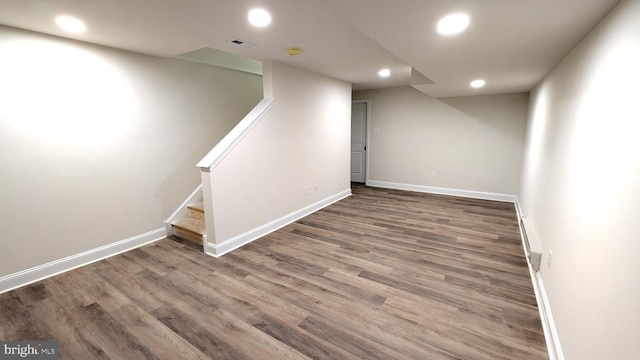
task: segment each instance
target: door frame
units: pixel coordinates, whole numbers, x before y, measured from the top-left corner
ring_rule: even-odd
[[[352,98],[352,104],[365,104],[366,108],[365,141],[365,170],[364,168],[365,175],[364,184],[368,186],[369,178],[369,168],[370,136],[370,105],[371,99],[363,99],[353,100]]]

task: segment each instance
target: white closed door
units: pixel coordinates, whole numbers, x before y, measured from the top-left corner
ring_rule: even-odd
[[[367,108],[367,103],[352,103],[351,128],[351,181],[353,182],[364,183],[366,178],[366,142]]]

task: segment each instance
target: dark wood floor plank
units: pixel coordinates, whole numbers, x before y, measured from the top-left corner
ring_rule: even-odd
[[[166,239],[0,295],[0,340],[58,340],[61,358],[76,359],[362,359],[547,359],[544,336],[521,242],[515,208],[509,203],[357,186],[353,195],[218,259],[204,255],[199,246],[175,239]]]
[[[33,284],[17,289],[16,288],[16,292],[21,299],[23,304],[28,305],[32,304],[50,297],[51,294],[47,287],[45,283],[41,282],[37,283]]]
[[[163,304],[154,297],[157,288],[149,285],[146,281],[139,279],[135,276],[138,273],[129,273],[124,269],[116,266],[109,270],[100,269],[95,272],[102,280],[110,284],[113,288],[117,288],[118,292],[128,299],[120,305],[127,305],[131,303],[139,304],[143,308],[148,311],[154,310]]]
[[[50,336],[43,328],[38,326],[38,319],[34,316],[29,307],[24,304],[18,295],[16,291],[0,295],[0,333],[2,341],[19,341],[23,339],[42,340],[51,340]]]
[[[217,317],[215,322],[220,325],[220,333],[223,333],[229,344],[243,353],[247,359],[296,359],[305,360],[311,358],[292,347],[264,332],[253,324],[257,322],[249,323],[240,315],[225,311],[224,309],[219,309],[216,313]],[[275,318],[267,317],[263,317],[262,322]]]
[[[251,324],[256,328],[283,343],[313,359],[331,359],[335,360],[344,359],[359,359],[357,357],[339,346],[334,345],[334,341],[328,341],[310,334],[296,326],[290,326],[274,318],[266,318]]]
[[[126,327],[115,319],[103,308],[97,303],[92,303],[81,309],[80,308],[75,311],[81,322],[85,330],[84,335],[102,348],[107,355],[111,358],[118,359],[160,359],[150,351],[151,344],[144,343],[130,333]]]
[[[324,321],[319,318],[314,316],[309,316],[299,327],[328,341],[362,359],[397,359],[410,360],[411,358],[407,356],[380,345],[363,337],[359,334],[346,331],[341,326]]]
[[[164,359],[173,358],[201,360],[209,359],[209,357],[197,349],[190,343],[167,327],[158,323],[158,319],[145,310],[133,304],[129,304],[116,310],[111,313],[114,319],[121,323],[126,329],[142,343],[155,345],[149,349],[159,358]]]
[[[200,324],[197,317],[191,316],[182,311],[175,306],[168,306],[154,310],[152,313],[160,322],[182,337],[204,354],[212,359],[219,359],[232,360],[243,359],[242,353],[230,346],[220,339],[221,334],[210,330]]]
[[[220,274],[213,274],[210,279],[215,283],[217,288],[230,294],[239,299],[246,299],[256,310],[256,316],[247,316],[252,309],[245,307],[243,310],[244,314],[250,321],[257,317],[262,318],[266,314],[270,314],[284,322],[289,324],[296,325],[309,314],[306,310],[300,308],[294,303],[282,300],[283,295],[276,292],[269,292],[274,288],[255,288],[249,279],[240,286],[230,278]]]
[[[55,340],[64,345],[59,348],[60,359],[108,359],[110,358],[100,345],[86,336],[88,331],[78,316],[75,308],[71,308],[61,305],[57,298],[50,298],[33,305],[30,310],[34,317],[38,319],[38,327],[50,334],[49,340]]]

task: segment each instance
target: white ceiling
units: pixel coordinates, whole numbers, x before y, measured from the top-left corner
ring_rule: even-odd
[[[433,97],[519,92],[528,91],[616,4],[617,0],[36,0],[0,0],[0,24],[163,57],[172,57],[201,48],[208,47],[259,60],[275,60],[348,81],[354,84],[354,89],[363,89],[409,85],[412,67],[435,83],[419,87]],[[471,25],[464,33],[447,37],[440,36],[434,31],[438,18],[453,12],[466,12],[471,17]],[[54,19],[59,14],[73,15],[84,20],[88,29],[84,34],[72,35],[55,26]],[[248,11],[256,6],[272,13],[273,21],[269,27],[260,29],[251,27],[246,20]],[[476,78],[484,78],[488,85],[482,89],[470,89],[469,82]],[[235,46],[229,42],[236,37],[257,45],[250,48]],[[294,46],[303,48],[302,54],[296,57],[288,57],[286,49]],[[377,71],[384,67],[391,69],[392,77],[384,79],[377,77]]]

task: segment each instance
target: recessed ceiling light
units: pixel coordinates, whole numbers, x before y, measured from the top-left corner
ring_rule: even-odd
[[[456,13],[444,17],[438,22],[437,26],[437,30],[440,34],[445,35],[451,35],[459,33],[465,30],[468,26],[470,22],[469,17],[465,14],[460,13]]]
[[[58,26],[67,31],[76,33],[80,33],[86,31],[86,27],[83,21],[77,18],[71,16],[63,15],[56,18],[56,22]]]
[[[249,12],[248,16],[248,20],[253,26],[260,27],[265,27],[270,24],[272,19],[270,14],[266,10],[262,9],[254,9]]]
[[[481,79],[478,79],[473,81],[470,84],[471,87],[476,88],[480,88],[486,85],[486,81]]]
[[[379,71],[378,74],[381,77],[389,77],[390,75],[390,70],[388,69],[383,69]]]

